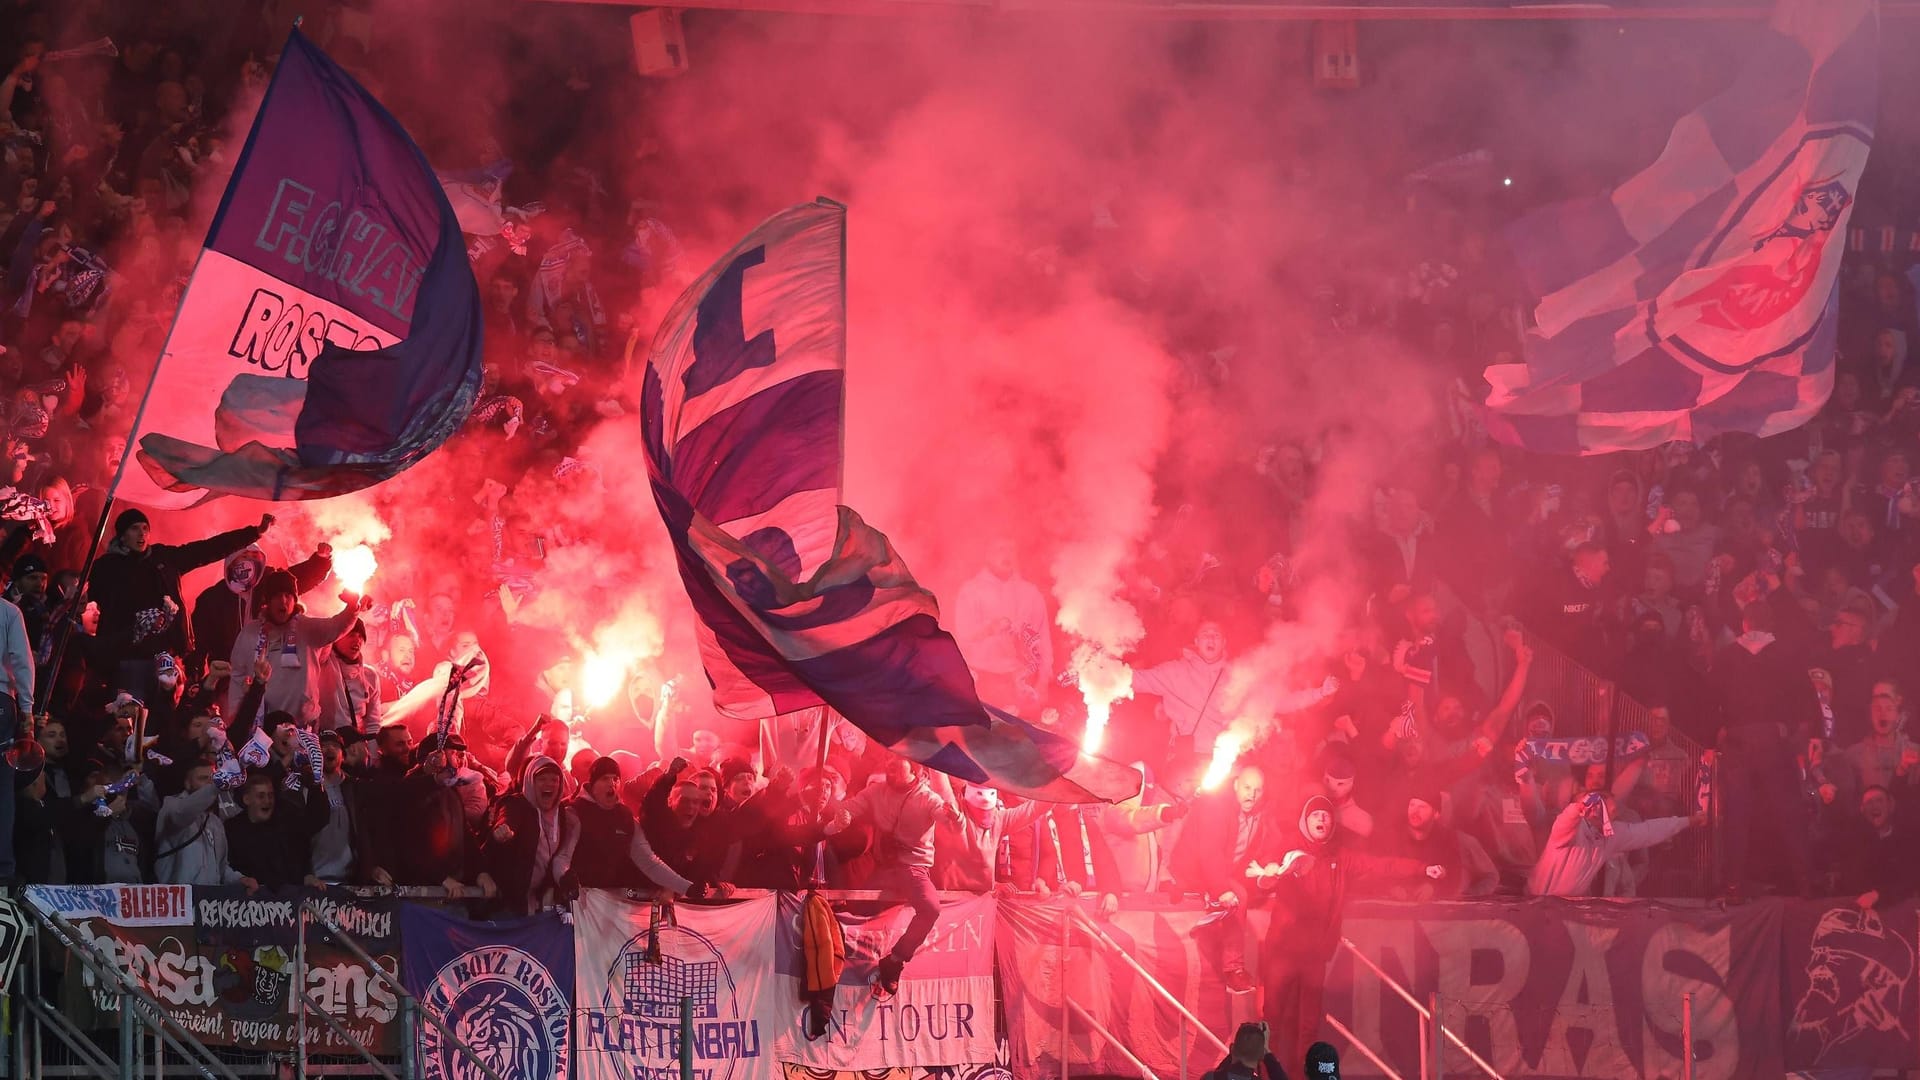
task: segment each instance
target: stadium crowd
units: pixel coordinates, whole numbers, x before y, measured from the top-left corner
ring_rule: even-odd
[[[0,374],[6,602],[0,605],[0,676],[45,758],[0,773],[12,827],[0,877],[14,881],[477,886],[476,910],[524,914],[591,886],[722,897],[736,888],[878,887],[911,896],[919,916],[892,956],[903,964],[933,922],[936,890],[1065,892],[1110,914],[1129,893],[1202,894],[1223,916],[1262,906],[1288,929],[1267,978],[1326,959],[1347,894],[1413,899],[1511,895],[1825,894],[1881,905],[1914,892],[1914,861],[1896,856],[1920,826],[1920,748],[1908,735],[1905,680],[1920,658],[1920,371],[1906,361],[1917,327],[1913,288],[1892,263],[1856,252],[1844,279],[1843,356],[1831,402],[1816,422],[1791,434],[1582,461],[1525,456],[1490,444],[1462,401],[1485,363],[1518,350],[1512,299],[1481,242],[1454,243],[1391,282],[1343,281],[1327,334],[1386,333],[1431,356],[1440,424],[1408,435],[1407,467],[1341,530],[1341,561],[1315,555],[1321,432],[1250,448],[1204,493],[1233,512],[1190,516],[1170,497],[1129,596],[1148,620],[1131,702],[1114,716],[1109,753],[1143,763],[1144,795],[1113,807],[1022,803],[918,769],[843,723],[832,725],[825,761],[697,729],[689,739],[595,749],[553,701],[578,683],[578,666],[515,618],[573,526],[547,510],[601,483],[574,451],[590,424],[633,412],[632,361],[650,311],[688,278],[679,243],[643,191],[624,208],[560,180],[471,253],[487,304],[487,388],[465,432],[382,497],[436,512],[387,516],[458,556],[441,579],[405,566],[382,572],[379,603],[340,592],[326,545],[283,567],[259,544],[276,520],[200,536],[188,517],[114,506],[89,571],[91,537],[198,240],[192,198],[231,150],[217,121],[267,77],[262,43],[143,20],[115,27],[116,57],[51,55],[45,3],[0,8],[0,41],[14,43],[0,91]],[[983,697],[1070,734],[1082,723],[1070,672],[1062,680],[1046,583],[1025,577],[1017,544],[1001,541],[947,607]],[[1273,623],[1302,618],[1295,598],[1335,575],[1353,598],[1345,624],[1297,674],[1312,703],[1269,723],[1213,791],[1197,784],[1230,718],[1220,695],[1232,664]],[[1553,740],[1604,733],[1556,730],[1555,709],[1526,689],[1545,651],[1568,657],[1646,708],[1643,736],[1577,764]],[[1235,393],[1235,372],[1218,356],[1197,356],[1181,389],[1187,404]],[[1717,816],[1719,873],[1699,874],[1675,838]],[[182,576],[218,564],[219,579],[189,598]],[[1249,979],[1226,934],[1228,981]],[[1691,746],[1715,750],[1704,789]]]

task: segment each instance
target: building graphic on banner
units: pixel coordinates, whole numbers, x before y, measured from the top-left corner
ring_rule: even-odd
[[[569,1005],[561,986],[542,962],[529,952],[510,946],[481,946],[460,954],[441,967],[423,1000],[425,1007],[444,1020],[454,1039],[468,1047],[497,1076],[528,1080],[552,1080],[568,1076]],[[444,1040],[438,1025],[426,1024],[421,1029],[420,1064],[426,1080],[484,1080],[487,1074],[476,1062]]]
[[[1915,963],[1914,944],[1885,925],[1878,911],[1847,906],[1829,909],[1816,924],[1806,969],[1808,986],[1794,1010],[1789,1032],[1796,1041],[1817,1045],[1816,1061],[1822,1060],[1854,1040],[1873,1033],[1892,1033],[1906,1039],[1909,998]]]
[[[750,1074],[763,1052],[759,1023],[720,947],[704,934],[678,926],[664,925],[635,934],[620,949],[606,973],[606,990],[598,1009],[588,1009],[581,1033],[581,1052],[619,1055],[632,1063],[634,1080],[671,1080],[678,1075],[682,1001],[691,1002],[693,1071],[696,1080],[737,1080]]]
[[[624,955],[623,997],[627,1010],[631,1015],[679,1019],[681,1001],[688,1000],[692,1002],[692,1015],[695,1020],[711,1020],[719,1017],[717,988],[720,972],[719,962],[688,962],[676,956],[647,957],[644,953]]]

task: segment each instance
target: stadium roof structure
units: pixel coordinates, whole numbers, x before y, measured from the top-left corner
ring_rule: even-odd
[[[1495,0],[1349,0],[1345,4],[1305,0],[674,0],[672,8],[809,13],[909,14],[919,11],[975,10],[985,12],[1051,14],[1073,13],[1197,20],[1229,19],[1291,21],[1334,20],[1375,21],[1401,20],[1554,21],[1577,20],[1761,20],[1775,7],[1771,2],[1734,2],[1730,0],[1622,0],[1612,3],[1499,2]],[[1882,0],[1882,15],[1889,17],[1920,17],[1920,0]],[[547,2],[641,7],[632,0],[547,0]]]

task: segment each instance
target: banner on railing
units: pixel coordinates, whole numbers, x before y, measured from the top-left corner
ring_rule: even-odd
[[[1920,935],[1920,907],[1911,901],[1879,911],[1860,908],[1852,902],[1794,901],[1785,903],[1782,964],[1785,1017],[1786,1063],[1791,1070],[1908,1069],[1920,1058],[1920,981],[1916,981],[1916,935]]]
[[[575,1074],[581,1080],[630,1080],[678,1076],[682,1002],[690,1004],[692,1064],[694,1080],[773,1080],[781,1074],[771,1047],[775,1035],[762,1020],[772,988],[777,898],[768,896],[724,907],[676,906],[677,921],[656,925],[654,905],[630,902],[613,892],[590,890],[574,904],[577,1023]]]
[[[399,901],[389,898],[369,898],[304,889],[264,890],[251,894],[236,886],[192,889],[193,923],[202,942],[244,948],[278,947],[292,950],[301,935],[298,921],[303,902],[311,903],[306,930],[309,942],[327,933],[325,927],[334,926],[352,937],[362,948],[374,954],[393,953],[399,949]]]
[[[167,1011],[172,1020],[207,1045],[292,1050],[299,1036],[295,985],[299,901],[319,894],[305,891],[248,895],[243,889],[170,886],[36,887],[27,890],[27,900],[42,912],[67,917],[84,943],[92,945]],[[309,926],[305,954],[305,991],[348,1033],[345,1040],[320,1018],[310,1014],[306,1025],[307,1047],[317,1053],[350,1053],[356,1043],[376,1053],[398,1053],[398,996],[351,954],[326,940],[322,932]],[[394,901],[328,901],[343,929],[366,932],[360,943],[388,973],[399,972]],[[82,1030],[108,1030],[117,1024],[120,999],[116,986],[78,964],[62,985],[62,1009]]]
[[[1066,1050],[1071,1073],[1136,1074],[1120,1045],[1160,1076],[1199,1075],[1221,1059],[1217,1040],[1257,1012],[1257,995],[1228,995],[1219,974],[1218,942],[1194,932],[1205,912],[1189,906],[1130,909],[1099,919],[1084,904],[969,898],[950,901],[890,1002],[870,993],[871,968],[910,917],[906,908],[855,904],[841,915],[850,953],[827,1039],[807,1041],[799,1008],[797,898],[765,896],[726,906],[677,905],[677,921],[655,927],[653,906],[590,890],[576,903],[571,929],[557,914],[516,923],[470,923],[407,905],[330,895],[326,910],[503,1077],[650,1080],[678,1076],[681,1002],[690,1004],[696,1080],[825,1080],[857,1074],[925,1078],[1058,1076],[1063,995],[1071,1003]],[[1420,1059],[1416,1011],[1375,967],[1421,1003],[1437,992],[1444,1023],[1503,1076],[1650,1080],[1681,1075],[1683,1003],[1690,995],[1696,1080],[1745,1080],[1793,1070],[1899,1069],[1920,1058],[1920,908],[1913,901],[1875,912],[1849,903],[1765,900],[1723,909],[1649,902],[1532,900],[1421,904],[1353,903],[1344,930],[1365,962],[1342,949],[1329,970],[1325,1008],[1404,1074]],[[134,886],[27,889],[29,905],[62,916],[186,1028],[209,1045],[291,1050],[297,1036],[292,983],[299,937],[298,894]],[[310,924],[306,934],[306,991],[374,1053],[399,1053],[398,995]],[[113,985],[75,964],[62,984],[67,1014],[86,1031],[112,1028],[119,1002]],[[478,1075],[432,1034],[421,1036],[424,1075],[452,1080]],[[310,1017],[307,1044],[317,1053],[349,1050],[327,1025]],[[997,1047],[991,957],[997,957],[1008,1040]],[[1379,1076],[1360,1053],[1345,1054],[1344,1076]],[[1256,961],[1264,920],[1252,911],[1248,958]],[[1467,1055],[1449,1046],[1447,1073],[1468,1075]]]
[[[1653,903],[1539,899],[1514,903],[1356,904],[1346,916],[1346,935],[1365,957],[1425,1003],[1430,992],[1440,994],[1442,1020],[1497,1071],[1509,1077],[1651,1079],[1682,1075],[1682,1003],[1691,993],[1695,1080],[1780,1076],[1782,905],[1763,902],[1719,909]],[[1342,950],[1330,969],[1325,1008],[1391,1062],[1418,1061],[1419,1026],[1413,1009],[1364,964]],[[1472,1067],[1457,1047],[1449,1047],[1446,1072],[1455,1076]],[[1351,1075],[1378,1075],[1354,1064]]]
[[[1136,971],[1077,927],[1063,939],[1062,918],[1069,918],[1067,901],[1010,900],[1000,903],[999,936],[995,939],[1007,1021],[1009,1056],[1016,1077],[1059,1075],[1062,993],[1159,1076],[1180,1076],[1182,1053],[1186,1059],[1186,1075],[1197,1076],[1218,1064],[1225,1055],[1190,1022],[1183,1026],[1181,1014]],[[1207,956],[1193,929],[1207,913],[1193,905],[1161,910],[1122,910],[1097,926],[1215,1034],[1232,1031],[1229,997],[1216,958]],[[1071,1074],[1137,1075],[1138,1070],[1078,1014],[1067,1021],[1069,1070]]]
[[[901,905],[853,904],[837,912],[847,947],[847,962],[837,988],[828,1036],[815,1042],[805,1038],[801,999],[800,895],[782,894],[774,962],[779,978],[767,1004],[768,1029],[773,1032],[776,1059],[807,1070],[871,1071],[913,1067],[954,1066],[995,1060],[994,985],[994,944],[997,938],[996,900],[989,895],[947,900],[935,927],[903,972],[898,995],[883,1001],[872,993],[874,971],[912,917],[912,910]]]
[[[501,1077],[516,1080],[565,1080],[568,1076],[575,961],[572,931],[559,914],[549,913],[512,921],[475,923],[416,905],[406,905],[401,914],[405,985],[425,1010],[442,1022],[419,1024],[416,1058],[423,1080],[473,1080],[484,1075],[457,1046],[463,1045]]]
[[[42,913],[73,919],[93,919],[121,926],[185,926],[193,924],[192,887],[182,885],[123,885],[67,886],[27,885],[24,891],[26,901]]]

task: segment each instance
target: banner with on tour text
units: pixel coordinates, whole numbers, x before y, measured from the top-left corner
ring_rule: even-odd
[[[998,923],[995,898],[985,895],[946,900],[935,927],[904,970],[897,996],[879,1001],[871,991],[877,961],[890,950],[913,915],[910,907],[870,902],[835,906],[847,947],[847,963],[835,993],[829,1036],[815,1042],[805,1038],[800,992],[802,983],[800,915],[802,896],[782,893],[775,964],[780,977],[767,1014],[774,1037],[774,1050],[780,1061],[812,1069],[862,1071],[909,1067],[954,1066],[995,1060],[994,947]]]

